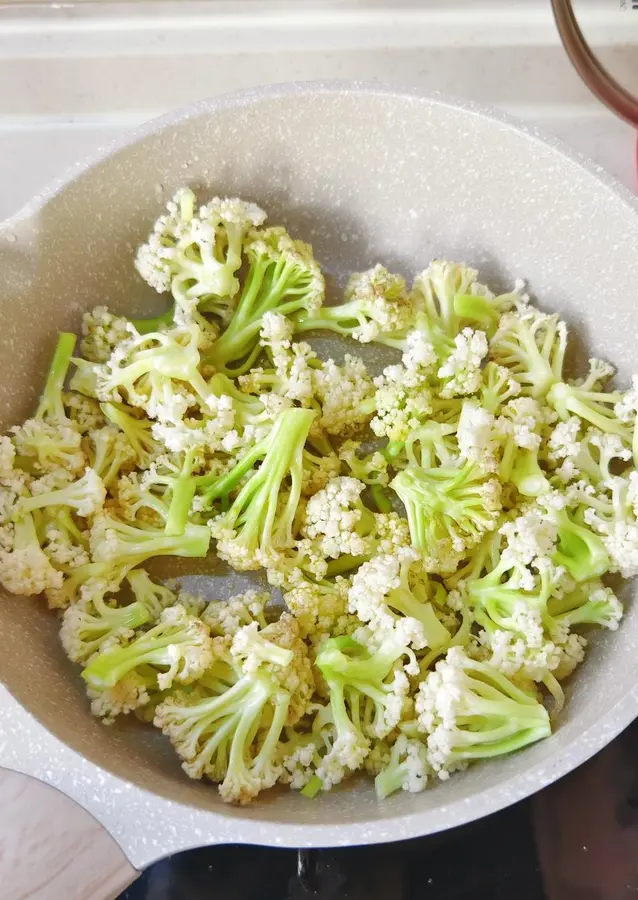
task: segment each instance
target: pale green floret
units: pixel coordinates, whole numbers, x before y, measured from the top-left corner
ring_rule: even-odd
[[[236,199],[214,198],[197,212],[195,208],[196,196],[188,189],[181,189],[167,205],[167,212],[156,221],[154,228],[146,243],[140,246],[136,258],[136,268],[145,281],[159,293],[171,291],[177,304],[188,312],[199,306],[203,310],[216,314],[225,322],[233,310],[232,299],[240,288],[236,274],[242,264],[244,239],[252,227],[262,225],[266,217],[264,212],[253,204]]]
[[[102,402],[119,402],[123,400],[133,406],[143,408],[149,417],[165,421],[180,421],[188,409],[199,404],[205,409],[213,393],[199,370],[200,356],[198,348],[199,325],[193,324],[186,327],[176,327],[168,331],[133,335],[129,341],[119,346],[107,362],[96,368],[96,394]]]
[[[135,525],[125,522],[108,512],[103,512],[96,515],[91,531],[91,551],[94,562],[125,563],[131,562],[131,568],[155,556],[205,557],[210,539],[210,532],[206,525],[187,524],[181,535],[169,535],[163,530],[141,524]]]
[[[508,369],[489,360],[483,369],[481,386],[480,390],[481,406],[494,416],[506,402],[520,393],[521,387],[519,383],[510,373]]]
[[[265,617],[265,610],[271,599],[269,592],[259,592],[251,589],[241,594],[235,595],[226,600],[215,600],[208,603],[201,615],[202,620],[208,625],[213,635],[221,636],[228,635],[233,636],[244,626],[257,622],[258,628],[264,628],[268,625]]]
[[[295,568],[288,573],[283,598],[286,605],[299,624],[300,630],[303,637],[320,643],[326,635],[337,635],[346,633],[354,627],[355,620],[346,614],[348,591],[351,581],[347,578],[338,575],[334,580],[326,578],[314,578],[299,568]]]
[[[473,294],[489,294],[486,288],[477,282],[478,272],[464,264],[437,260],[433,260],[429,267],[415,278],[412,290],[415,304],[424,312],[429,321],[451,337],[455,336],[460,330],[460,318],[455,309],[455,302],[458,296]]]
[[[82,340],[80,346],[81,353],[86,360],[96,363],[103,363],[107,361],[115,349],[122,343],[130,338],[133,330],[128,319],[112,314],[105,306],[99,306],[84,314],[82,320]]]
[[[415,705],[419,730],[427,735],[427,750],[428,762],[440,779],[447,779],[451,773],[472,761],[507,754],[549,736],[551,732],[549,716],[542,704],[521,689],[490,665],[470,659],[460,647],[453,647],[420,686]]]
[[[531,308],[525,308],[515,312],[507,313],[502,317],[497,331],[490,343],[490,358],[500,365],[508,369],[512,375],[519,383],[523,392],[537,398],[545,396],[554,383],[561,381],[567,338],[567,328],[557,315],[547,315]]]
[[[142,469],[148,468],[154,459],[163,452],[164,448],[152,435],[153,422],[146,418],[140,418],[122,404],[110,403],[102,403],[100,407],[105,417],[122,431],[135,452],[138,467]]]
[[[282,773],[279,746],[285,727],[296,723],[306,711],[313,686],[309,660],[292,619],[288,617],[264,630],[257,640],[251,630],[249,664],[242,653],[229,651],[227,638],[216,638],[213,642],[214,658],[205,682],[212,696],[208,697],[178,693],[169,697],[156,708],[155,725],[168,735],[182,759],[184,771],[192,778],[207,777],[220,784],[220,793],[227,802],[248,803],[262,790],[272,786]],[[264,656],[277,656],[278,661],[256,661],[253,654],[258,639]]]
[[[342,555],[363,556],[368,552],[369,543],[366,539],[374,529],[375,524],[374,515],[363,504],[360,497],[366,485],[356,479],[346,476],[339,476],[329,481],[327,485],[308,500],[301,526],[301,534],[312,541],[321,555],[327,558],[335,559]]]
[[[22,424],[11,428],[12,437],[17,453],[28,460],[36,472],[47,473],[62,469],[75,474],[83,471],[86,465],[86,458],[81,448],[81,433],[75,422],[68,417],[64,405],[64,383],[67,376],[76,339],[75,335],[60,332],[45,385],[35,416]]]
[[[415,674],[419,671],[414,655],[406,643],[399,640],[394,633],[385,631],[371,638],[369,648],[350,636],[331,638],[322,645],[315,659],[315,664],[322,674],[329,689],[331,717],[336,730],[336,743],[358,748],[361,763],[370,747],[370,739],[383,739],[396,727],[401,719],[409,692],[408,674]]]
[[[125,715],[142,710],[151,702],[151,697],[156,691],[156,679],[152,669],[148,669],[141,672],[133,671],[118,681],[112,688],[97,690],[87,686],[87,694],[91,702],[90,706],[92,714],[101,719],[104,725],[111,725],[119,715]]]
[[[159,688],[163,690],[171,687],[174,681],[185,684],[195,681],[204,673],[213,661],[212,643],[207,626],[197,618],[188,614],[183,607],[178,604],[162,611],[157,623],[152,628],[133,637],[123,636],[120,642],[110,645],[95,654],[81,675],[89,687],[95,691],[111,689],[126,676],[144,666],[151,666],[155,671]]]
[[[497,628],[521,633],[530,644],[541,639],[543,628],[549,635],[555,624],[548,610],[548,602],[561,586],[564,578],[564,570],[553,566],[544,556],[533,560],[537,571],[533,572],[526,568],[523,562],[505,551],[496,567],[488,574],[467,584],[467,594],[476,622],[488,631]]]
[[[349,336],[362,343],[376,342],[384,343],[396,333],[409,328],[414,318],[415,308],[407,292],[404,277],[390,273],[386,268],[379,264],[372,269],[351,275],[345,293],[345,303],[335,306],[323,306],[314,314],[300,315],[295,323],[295,331],[326,330],[345,336]]]
[[[387,763],[375,777],[375,791],[378,798],[382,800],[399,790],[415,793],[423,791],[427,787],[428,778],[432,771],[429,763],[426,744],[420,740],[408,737],[404,734],[400,734],[391,749],[389,759]]]
[[[494,528],[501,508],[500,485],[496,478],[488,477],[475,465],[467,463],[460,468],[445,468],[423,469],[411,467],[400,472],[390,484],[405,506],[410,529],[412,545],[422,553],[428,570],[451,574],[466,553],[480,541],[484,533]]]
[[[591,391],[562,382],[553,385],[547,396],[548,401],[565,422],[574,415],[596,427],[605,434],[618,436],[628,448],[633,448],[635,463],[637,456],[637,431],[635,427],[635,417],[630,421],[619,418],[616,410],[623,401],[623,395],[619,392]]]
[[[625,468],[632,457],[632,453],[617,435],[607,434],[595,428],[589,428],[581,438],[583,424],[578,417],[572,416],[568,420],[558,423],[547,440],[547,455],[550,465],[558,467],[553,470],[563,484],[585,477],[596,487],[603,488],[613,481],[615,468]]]
[[[129,570],[144,561],[145,557],[140,559],[133,558],[84,563],[76,566],[71,565],[61,567],[64,572],[64,579],[57,583],[46,588],[45,592],[49,606],[53,608],[64,609],[70,604],[75,602],[82,596],[90,597],[98,593],[103,596],[107,593],[116,593]]]
[[[440,390],[440,396],[445,399],[460,396],[465,396],[477,393],[480,389],[482,373],[481,369],[482,363],[488,351],[488,345],[485,333],[467,327],[454,338],[454,345],[442,366],[437,370],[437,377],[444,382]]]
[[[37,481],[32,486],[32,495],[21,499],[16,508],[14,515],[15,521],[30,512],[47,507],[58,506],[67,506],[74,510],[81,517],[91,517],[102,509],[106,496],[106,492],[103,482],[95,470],[87,467],[82,478],[58,490],[46,490],[36,493]]]
[[[601,576],[611,569],[611,561],[602,539],[583,522],[578,520],[565,508],[558,509],[555,501],[547,509],[548,516],[557,528],[557,545],[551,560],[557,565],[564,567],[577,583],[588,581]]]
[[[260,353],[259,336],[262,316],[272,310],[288,316],[303,309],[313,315],[320,307],[324,296],[324,280],[309,245],[291,238],[283,228],[271,228],[250,235],[244,246],[249,268],[236,308],[223,333],[213,345],[206,358],[217,370],[229,375],[241,375],[250,369]]]
[[[548,604],[548,609],[553,618],[558,622],[565,625],[569,628],[580,625],[597,625],[613,631],[617,630],[623,614],[623,606],[611,588],[602,584],[599,580],[579,584],[574,591],[567,593],[562,596],[551,598]]]
[[[301,494],[303,474],[303,448],[315,415],[313,410],[291,409],[283,412],[274,425],[268,437],[254,447],[228,474],[218,479],[204,491],[204,498],[209,502],[228,496],[251,471],[256,463],[262,463],[244,482],[227,512],[220,514],[211,524],[212,533],[217,540],[217,553],[239,570],[249,570],[267,564],[269,559],[277,552],[294,546],[293,526]]]
[[[633,470],[628,476],[615,476],[598,490],[586,482],[579,482],[572,486],[569,493],[570,502],[580,506],[584,523],[594,530],[601,537],[611,561],[610,571],[619,572],[626,579],[638,574],[638,477]]]
[[[121,471],[128,471],[134,467],[137,460],[137,455],[135,450],[124,433],[112,425],[106,425],[91,430],[87,437],[90,442],[90,453],[91,467],[101,479],[105,487],[109,488],[117,478]]]
[[[393,554],[382,554],[363,564],[354,575],[348,597],[348,609],[375,632],[391,631],[398,641],[412,646],[416,651],[425,648],[438,649],[449,643],[451,634],[437,616],[437,608],[433,601],[438,592],[418,563],[419,554],[411,548],[400,548]],[[438,603],[443,604],[445,600],[445,591],[438,585],[442,593]]]
[[[61,588],[64,575],[54,567],[41,547],[32,514],[27,513],[11,526],[4,527],[10,529],[0,542],[0,581],[8,592],[19,595],[32,595]]]
[[[128,639],[133,637],[133,630],[147,623],[151,617],[148,607],[138,601],[126,606],[116,606],[114,601],[107,602],[98,594],[84,598],[67,608],[63,615],[60,636],[64,648],[71,661],[79,663],[85,663],[108,642],[121,638]]]
[[[176,600],[176,594],[168,587],[155,583],[144,569],[135,569],[126,576],[136,601],[148,610],[150,620],[156,621],[164,609],[175,604]]]

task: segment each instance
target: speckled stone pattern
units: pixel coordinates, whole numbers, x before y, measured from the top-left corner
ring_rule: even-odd
[[[594,167],[524,128],[472,106],[359,85],[301,85],[262,89],[207,102],[149,124],[95,160],[78,167],[8,223],[0,235],[1,306],[0,365],[11,375],[0,384],[0,420],[7,426],[30,412],[57,329],[77,329],[81,311],[103,302],[126,313],[147,313],[162,304],[136,277],[131,263],[134,249],[172,191],[186,182],[208,193],[237,194],[254,201],[301,238],[311,241],[333,284],[347,271],[365,268],[379,260],[409,275],[436,256],[460,259],[479,267],[484,278],[502,284],[524,276],[540,303],[566,316],[576,340],[618,363],[624,377],[634,365],[637,325],[634,293],[638,278],[638,221],[636,204],[626,191]],[[553,738],[508,759],[481,766],[417,796],[396,795],[379,805],[369,785],[354,783],[311,803],[288,791],[266,797],[248,809],[225,808],[213,788],[184,778],[175,757],[160,735],[129,722],[106,729],[90,717],[79,679],[59,648],[56,620],[37,603],[10,598],[0,606],[3,647],[0,664],[0,764],[33,774],[66,791],[103,822],[138,867],[172,851],[208,843],[255,843],[286,846],[330,846],[390,841],[439,831],[511,804],[577,766],[612,738],[638,713],[638,611],[630,606],[620,632],[593,640],[590,657],[571,688],[567,714]]]

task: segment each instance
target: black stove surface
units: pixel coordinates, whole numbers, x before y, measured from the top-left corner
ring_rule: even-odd
[[[203,848],[178,854],[152,865],[118,900],[631,900],[638,900],[638,720],[593,760],[533,798],[474,823],[433,836],[393,844],[298,853],[293,850],[237,846]]]

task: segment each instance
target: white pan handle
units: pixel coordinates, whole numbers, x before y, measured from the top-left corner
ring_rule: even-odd
[[[0,892],[4,900],[113,900],[140,875],[129,862],[120,848],[101,825],[85,810],[59,791],[29,776],[0,769]]]

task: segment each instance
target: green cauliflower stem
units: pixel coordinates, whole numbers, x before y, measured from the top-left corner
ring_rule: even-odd
[[[567,338],[567,330],[565,324],[555,315],[546,315],[530,308],[526,308],[515,312],[507,313],[501,318],[498,329],[490,344],[490,359],[509,370],[514,378],[519,382],[522,392],[537,398],[545,396],[554,383],[561,381]]]
[[[417,728],[427,736],[427,750],[428,762],[440,779],[446,779],[450,773],[472,761],[497,756],[514,751],[549,736],[551,728],[548,714],[542,704],[521,689],[490,665],[469,658],[461,647],[452,647],[447,656],[421,684],[416,698]]]
[[[89,687],[95,691],[110,689],[132,672],[142,666],[151,666],[156,672],[159,689],[169,689],[174,681],[187,684],[196,680],[206,671],[213,659],[212,645],[208,627],[196,617],[190,616],[182,606],[178,604],[163,610],[156,625],[128,641],[125,637],[120,644],[111,645],[97,653],[82,672],[82,676]]]
[[[295,331],[300,333],[313,330],[328,330],[343,336],[348,336],[362,343],[374,341],[381,343],[393,342],[392,334],[403,331],[410,326],[414,317],[415,307],[406,290],[405,280],[399,275],[393,275],[381,265],[377,265],[373,269],[351,275],[345,293],[345,302],[335,306],[323,306],[314,314],[299,315],[295,321]]]
[[[290,315],[303,309],[312,313],[319,309],[323,301],[324,291],[323,277],[309,245],[292,239],[283,228],[271,228],[248,237],[244,249],[250,266],[236,307],[227,327],[206,356],[206,361],[225,374],[234,376],[243,374],[253,365],[261,349],[258,341],[262,317],[267,312],[276,311],[284,315]]]
[[[210,530],[204,525],[187,524],[181,535],[168,535],[165,531],[148,526],[131,524],[123,521],[108,512],[103,512],[96,515],[91,531],[91,551],[95,562],[132,562],[131,568],[154,556],[204,557],[207,553],[210,539]]]
[[[301,492],[303,476],[303,448],[315,414],[312,410],[291,409],[283,412],[274,425],[268,437],[245,456],[228,475],[218,480],[203,494],[208,501],[227,495],[261,458],[261,464],[242,485],[227,512],[220,514],[211,524],[212,533],[217,540],[217,553],[240,570],[253,569],[265,564],[272,554],[294,545],[293,526]]]
[[[265,213],[253,204],[236,199],[221,199],[217,197],[196,211],[196,197],[190,189],[181,189],[167,205],[167,212],[159,217],[146,243],[140,246],[136,259],[136,268],[147,283],[160,293],[171,291],[177,304],[188,312],[197,306],[220,317],[225,322],[234,308],[232,301],[240,286],[236,274],[242,263],[244,239],[250,228],[263,224]]]
[[[393,555],[380,555],[363,564],[354,575],[348,597],[348,610],[376,631],[390,630],[394,632],[398,641],[409,644],[419,651],[425,647],[437,649],[449,643],[451,634],[438,618],[435,606],[432,601],[437,592],[434,584],[429,582],[426,574],[418,564],[419,554],[409,548],[401,548]],[[445,603],[445,591],[438,585],[442,593],[438,596],[441,604]]]
[[[145,605],[137,601],[126,606],[116,606],[106,601],[98,594],[79,601],[67,608],[63,615],[60,636],[65,651],[73,662],[84,663],[107,642],[118,636],[132,636],[132,631],[148,622],[151,618],[149,610]]]
[[[249,803],[260,791],[272,786],[282,773],[279,745],[286,724],[293,724],[305,711],[312,688],[309,660],[292,622],[285,620],[263,630],[261,638],[256,638],[251,625],[249,646],[229,650],[228,638],[214,638],[214,659],[211,671],[220,670],[224,677],[207,681],[213,696],[205,697],[175,693],[157,707],[155,723],[171,740],[182,759],[184,771],[192,778],[208,777],[219,784],[220,793],[225,801],[241,804]],[[254,660],[255,641],[260,639],[262,660]],[[237,643],[241,628],[232,641]]]
[[[64,404],[64,384],[69,369],[76,340],[75,335],[62,332],[58,337],[45,385],[34,417],[25,421],[22,425],[12,427],[11,434],[17,453],[28,460],[38,472],[54,472],[62,468],[74,474],[83,471],[86,465],[86,458],[81,448],[81,433],[75,422],[67,416]]]
[[[164,609],[175,604],[176,598],[174,591],[163,585],[155,583],[144,569],[135,569],[127,574],[126,578],[130,586],[136,601],[149,611],[149,619],[153,622],[157,620]]]
[[[494,528],[501,508],[500,485],[496,479],[487,476],[477,467],[469,463],[458,469],[450,468],[423,469],[411,467],[400,472],[390,484],[405,506],[413,546],[423,554],[428,570],[451,573],[465,553],[480,541],[484,533]]]

